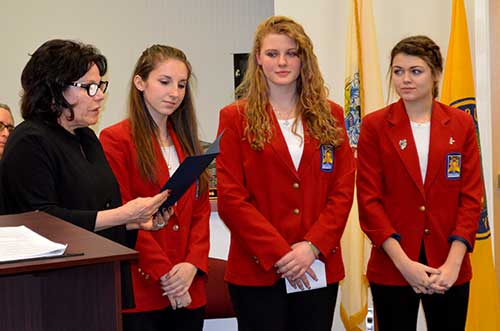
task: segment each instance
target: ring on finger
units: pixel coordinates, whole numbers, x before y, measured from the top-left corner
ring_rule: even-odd
[[[159,230],[163,228],[166,225],[164,221],[163,220],[159,221],[158,218],[154,217],[152,221],[152,226],[154,230]]]

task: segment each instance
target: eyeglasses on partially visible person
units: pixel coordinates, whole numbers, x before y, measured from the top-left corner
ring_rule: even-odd
[[[6,129],[10,132],[12,132],[14,129],[15,128],[14,125],[13,125],[0,121],[0,132],[4,130],[5,129]]]
[[[99,89],[101,90],[103,94],[106,92],[109,82],[107,81],[101,81],[98,83],[94,83],[96,82],[90,83],[79,83],[75,82],[68,84],[71,86],[75,87],[79,87],[85,89],[90,97],[94,97],[97,93]]]
[[[0,159],[2,158],[4,149],[11,132],[14,130],[14,120],[10,109],[8,105],[0,103]]]

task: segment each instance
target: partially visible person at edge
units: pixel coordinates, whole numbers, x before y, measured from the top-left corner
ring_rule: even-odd
[[[436,101],[442,69],[442,57],[438,46],[426,36],[413,36],[402,40],[392,49],[390,67],[391,82],[400,100],[363,118],[358,147],[357,193],[361,226],[373,244],[367,275],[370,283],[379,330],[415,330],[419,305],[422,301],[428,330],[465,330],[470,280],[472,276],[469,254],[473,250],[483,196],[479,151],[473,119],[466,113]]]
[[[239,330],[331,330],[339,282],[344,276],[340,241],[353,200],[355,164],[352,152],[347,140],[342,108],[327,99],[327,93],[311,41],[300,24],[287,17],[274,16],[267,19],[257,27],[253,47],[244,79],[237,92],[238,100],[220,111],[219,133],[224,132],[220,147],[221,152],[217,159],[218,199],[218,213],[231,232],[231,241],[225,277],[237,317]],[[325,263],[327,287],[290,294],[285,290],[285,280],[302,289],[311,287],[306,274],[317,280],[311,266],[317,258]]]
[[[202,153],[198,135],[197,122],[191,89],[192,69],[184,53],[172,46],[154,45],[145,50],[138,60],[131,79],[128,107],[128,118],[102,131],[100,137],[107,158],[118,180],[124,203],[140,196],[156,194],[175,172],[185,157]],[[210,205],[208,198],[208,175],[204,174],[184,194],[173,208],[174,212],[167,227],[157,232],[140,231],[135,248],[139,253],[139,259],[132,267],[132,271],[136,308],[124,311],[124,330],[202,330],[206,300],[205,285],[208,266]]]
[[[168,215],[156,215],[158,208],[168,196],[168,191],[149,198],[139,198],[122,205],[118,184],[107,162],[100,143],[90,126],[97,122],[108,83],[102,79],[107,67],[106,58],[93,46],[73,41],[56,39],[45,42],[32,55],[22,72],[21,81],[23,89],[21,111],[24,120],[13,132],[5,149],[0,169],[1,197],[4,203],[4,213],[9,214],[38,210],[43,211],[129,247],[134,247],[138,228],[153,230],[157,229],[168,220]],[[122,263],[122,303],[124,307],[133,307],[133,299],[129,263]]]
[[[0,159],[1,159],[4,151],[5,145],[11,132],[14,130],[14,120],[10,109],[8,105],[0,103]]]

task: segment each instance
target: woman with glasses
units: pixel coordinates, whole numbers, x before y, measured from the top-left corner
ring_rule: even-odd
[[[158,208],[168,196],[167,191],[153,197],[134,199],[123,205],[118,184],[104,155],[101,145],[94,132],[88,127],[97,123],[107,84],[102,78],[107,68],[106,58],[93,46],[66,40],[50,40],[41,45],[33,54],[22,72],[21,81],[23,90],[21,104],[21,112],[24,120],[11,135],[3,156],[0,172],[0,190],[4,204],[4,213],[10,214],[37,210],[41,210],[122,244],[134,247],[138,228],[154,230],[166,222],[167,215],[157,215]],[[129,267],[125,263],[122,267],[122,299],[124,307],[133,307],[133,300]]]
[[[6,104],[0,103],[0,159],[1,159],[4,151],[5,145],[10,134],[14,129],[14,121],[11,112],[10,108]]]
[[[197,123],[191,90],[192,68],[184,53],[180,49],[163,45],[153,45],[144,51],[138,60],[131,79],[128,106],[128,118],[102,131],[100,137],[105,153],[119,183],[123,201],[126,202],[139,196],[149,195],[159,191],[176,170],[186,156],[201,154],[202,150],[198,137]],[[174,207],[175,211],[166,227],[158,232],[139,231],[135,249],[140,252],[138,261],[131,266],[136,307],[125,311],[123,318],[124,331],[183,330],[202,331],[206,296],[205,284],[208,268],[210,207],[208,197],[208,179],[206,173],[187,190]]]

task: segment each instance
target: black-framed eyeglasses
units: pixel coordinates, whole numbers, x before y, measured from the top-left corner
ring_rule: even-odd
[[[5,128],[10,132],[12,132],[13,131],[15,127],[13,125],[5,123],[1,121],[0,122],[0,132],[2,132]]]
[[[71,86],[79,87],[87,90],[88,95],[91,97],[95,96],[97,93],[99,88],[104,94],[106,92],[109,82],[107,81],[101,81],[98,83],[87,83],[89,84],[81,83],[75,83],[75,82],[68,84]]]

